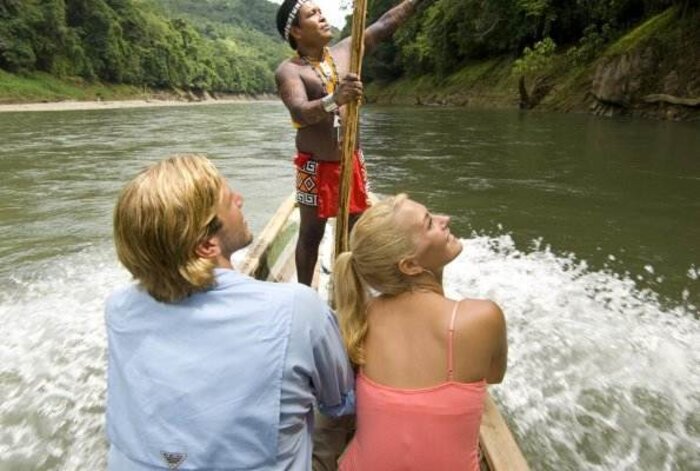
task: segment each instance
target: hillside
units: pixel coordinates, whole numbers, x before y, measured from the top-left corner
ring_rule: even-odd
[[[547,32],[526,41],[531,46],[510,45],[499,52],[495,43],[489,43],[490,53],[479,50],[472,40],[471,49],[462,44],[463,58],[458,62],[460,48],[452,44],[453,53],[439,58],[454,36],[441,36],[444,43],[436,44],[424,36],[425,29],[439,19],[446,29],[456,21],[436,15],[450,0],[428,6],[398,37],[396,42],[368,60],[368,81],[367,94],[369,101],[384,103],[443,104],[488,107],[515,107],[565,111],[588,111],[604,115],[624,114],[677,120],[700,119],[700,9],[686,5],[675,5],[660,10],[638,11],[626,21],[606,19],[601,25],[589,20],[578,26],[580,38],[569,29],[559,32],[552,25]],[[430,67],[423,66],[417,58],[431,62]]]
[[[266,0],[152,0],[162,7],[169,16],[183,16],[197,23],[236,27],[245,30],[263,33],[279,43],[279,36],[274,21],[278,6]]]
[[[133,96],[136,90],[173,90],[191,94],[212,93],[257,94],[274,92],[273,72],[275,65],[290,52],[274,31],[275,5],[264,0],[33,0],[0,2],[0,102],[36,101],[72,98],[88,99]],[[98,95],[90,97],[81,92],[92,89]]]
[[[555,0],[422,0],[417,13],[364,62],[363,74],[369,101],[389,103],[444,104],[592,112],[605,115],[626,114],[676,119],[697,119],[700,115],[700,4],[695,0],[621,0],[613,2],[559,2]],[[266,95],[275,91],[273,76],[276,65],[291,52],[275,31],[274,16],[278,5],[263,0],[0,0],[0,102],[55,101],[69,98],[83,100],[133,98],[168,92],[189,99],[221,94]],[[375,0],[369,3],[368,22],[372,22],[400,0]]]

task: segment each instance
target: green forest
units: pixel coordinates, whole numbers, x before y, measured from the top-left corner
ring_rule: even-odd
[[[700,0],[426,0],[420,3],[418,13],[395,34],[392,42],[383,44],[365,61],[363,69],[367,97],[372,102],[386,103],[455,105],[462,106],[539,108],[562,111],[587,111],[606,116],[621,114],[676,120],[700,118]],[[369,3],[369,22],[374,21],[395,2],[391,0],[375,0]],[[348,24],[342,34],[348,34]]]
[[[0,0],[0,101],[24,78],[35,80],[40,88],[48,78],[79,82],[83,88],[96,84],[121,84],[140,89],[246,94],[275,93],[273,76],[276,65],[292,52],[277,34],[274,23],[277,5],[265,0]],[[696,0],[423,0],[413,18],[397,32],[393,40],[383,44],[365,60],[363,75],[366,82],[381,85],[406,83],[419,78],[430,78],[425,89],[470,87],[469,78],[480,67],[481,79],[504,89],[503,82],[488,79],[487,74],[509,75],[511,97],[513,77],[520,78],[521,95],[534,95],[533,104],[552,88],[541,79],[578,70],[590,82],[590,67],[603,53],[653,36],[662,45],[659,60],[688,53],[686,45],[691,45],[693,59],[700,38],[700,2]],[[646,75],[680,73],[683,93],[697,93],[697,68],[668,63],[667,70],[643,71]],[[369,1],[369,24],[398,2],[394,0],[373,0]],[[350,34],[348,22],[339,37]],[[583,83],[574,77],[565,80]]]
[[[72,77],[115,84],[127,84],[158,89],[173,88],[254,94],[273,91],[273,68],[290,52],[279,39],[273,23],[277,5],[261,0],[0,0],[0,68],[13,74],[28,74],[42,72],[60,78]]]
[[[596,54],[604,44],[614,39],[633,26],[671,7],[677,6],[680,16],[686,16],[700,3],[695,0],[442,0],[433,1],[426,0],[420,14],[396,34],[394,42],[381,47],[367,65],[368,76],[382,80],[393,80],[405,74],[414,76],[429,73],[446,75],[459,69],[465,62],[504,55],[518,57],[542,42],[567,48],[575,60],[584,61]],[[376,19],[395,2],[391,0],[376,0],[371,2],[368,21]]]

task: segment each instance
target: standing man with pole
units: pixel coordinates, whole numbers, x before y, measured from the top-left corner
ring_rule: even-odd
[[[310,285],[318,256],[318,248],[324,232],[327,219],[336,215],[338,210],[342,130],[346,114],[345,105],[362,98],[363,86],[359,75],[348,73],[351,54],[351,38],[347,38],[328,48],[332,35],[331,28],[317,5],[310,0],[284,0],[277,13],[277,30],[297,53],[294,57],[284,61],[276,72],[277,87],[281,98],[291,115],[297,131],[295,164],[297,173],[296,186],[301,218],[299,239],[296,250],[296,260],[298,282]],[[366,29],[364,40],[365,51],[370,52],[382,41],[389,39],[396,30],[414,11],[420,0],[405,0],[386,13]],[[363,156],[358,143],[352,161],[352,184],[349,197],[349,212],[352,218],[367,209],[367,180]]]

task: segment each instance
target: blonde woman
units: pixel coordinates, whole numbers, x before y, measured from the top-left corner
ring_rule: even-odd
[[[340,463],[340,470],[479,470],[478,435],[487,383],[500,383],[506,370],[507,348],[505,321],[501,309],[492,301],[472,299],[452,300],[444,296],[442,281],[443,268],[458,256],[462,249],[461,242],[450,233],[448,216],[432,214],[422,205],[401,194],[387,199],[367,210],[356,223],[350,238],[350,251],[340,255],[335,266],[335,296],[343,335],[351,360],[358,368],[356,383],[357,411],[357,432]]]

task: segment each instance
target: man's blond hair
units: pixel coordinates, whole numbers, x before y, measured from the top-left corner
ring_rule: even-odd
[[[222,197],[223,179],[211,161],[202,155],[177,155],[162,161],[148,168],[131,181],[121,192],[114,213],[114,238],[118,257],[121,262],[148,293],[160,302],[176,302],[195,292],[205,290],[213,285],[215,264],[213,260],[201,258],[194,252],[201,241],[217,232],[221,227],[221,221],[216,217],[217,207]]]

